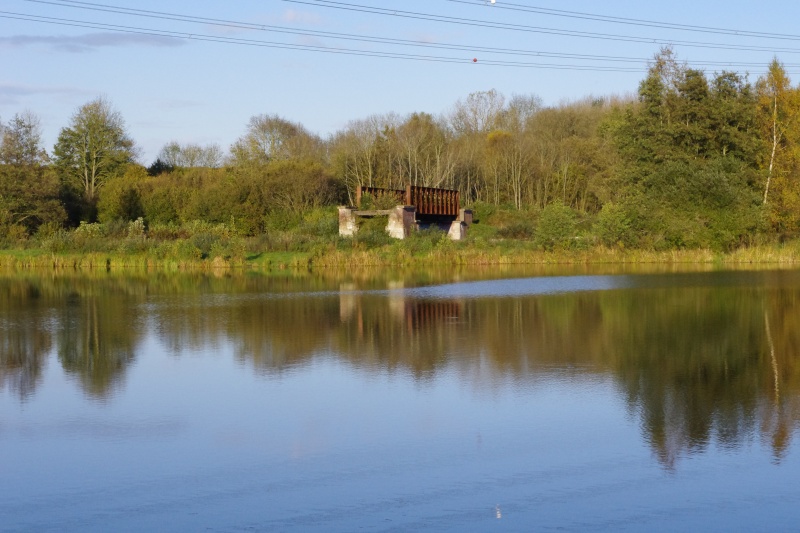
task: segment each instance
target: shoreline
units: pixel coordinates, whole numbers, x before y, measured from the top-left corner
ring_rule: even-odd
[[[237,258],[219,256],[203,258],[157,257],[149,253],[92,252],[84,253],[70,252],[54,253],[39,249],[18,249],[0,250],[0,268],[18,270],[32,269],[105,271],[118,270],[268,272],[278,270],[306,270],[350,268],[432,268],[514,266],[634,266],[711,265],[719,267],[763,266],[800,267],[800,242],[792,242],[780,245],[768,245],[743,248],[729,252],[717,252],[710,250],[682,250],[660,251],[626,250],[599,247],[581,251],[546,251],[527,249],[523,247],[501,249],[501,247],[479,248],[472,244],[447,245],[417,254],[396,245],[365,250],[357,249],[345,251],[334,249],[323,252],[256,252]]]

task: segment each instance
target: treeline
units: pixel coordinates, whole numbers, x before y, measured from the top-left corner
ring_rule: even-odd
[[[376,115],[352,122],[326,140],[276,115],[252,116],[244,134],[226,151],[216,145],[167,143],[149,168],[138,163],[138,152],[119,113],[102,97],[79,108],[49,154],[42,146],[37,117],[30,113],[19,114],[3,125],[0,152],[0,230],[9,244],[83,223],[115,224],[141,219],[145,227],[181,227],[194,222],[224,224],[239,236],[253,236],[302,224],[305,215],[320,207],[352,203],[357,185],[400,188],[407,184],[458,189],[464,205],[472,207],[503,236],[537,239],[543,248],[600,245],[647,249],[706,248],[725,250],[797,237],[800,232],[800,187],[796,182],[800,160],[800,93],[776,59],[754,83],[732,71],[708,74],[679,62],[669,48],[656,55],[634,98],[592,98],[547,108],[534,96],[506,97],[494,90],[470,94],[439,118],[426,113]]]

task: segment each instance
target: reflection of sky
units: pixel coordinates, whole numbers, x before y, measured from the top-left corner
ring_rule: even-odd
[[[169,356],[155,336],[148,335],[127,375],[126,385],[105,402],[89,401],[60,373],[58,365],[50,365],[40,392],[22,405],[3,392],[4,431],[0,435],[4,456],[0,494],[1,530],[138,531],[148,529],[235,529],[324,531],[437,529],[458,531],[490,528],[498,520],[512,530],[557,527],[573,530],[662,530],[698,527],[789,528],[786,510],[800,493],[793,480],[800,469],[795,456],[777,468],[757,445],[734,451],[714,450],[684,461],[678,471],[664,472],[642,440],[636,417],[630,415],[609,377],[545,373],[524,382],[512,379],[487,387],[467,382],[457,368],[447,368],[422,382],[405,373],[356,368],[322,353],[309,364],[265,377],[234,361],[232,346],[222,341],[216,348]]]
[[[0,530],[137,531],[159,529],[350,531],[355,530],[487,530],[499,523],[512,530],[559,528],[570,530],[789,530],[795,527],[800,467],[795,448],[777,465],[768,446],[752,435],[736,448],[708,446],[699,453],[684,450],[676,469],[664,469],[643,437],[640,417],[625,401],[612,375],[579,373],[569,368],[533,368],[524,378],[463,365],[465,354],[456,354],[425,380],[406,369],[352,364],[341,354],[324,350],[278,372],[261,375],[235,355],[235,342],[222,336],[176,353],[150,321],[123,382],[104,400],[82,394],[78,379],[67,377],[52,354],[36,393],[21,403],[8,389],[0,390]],[[473,298],[661,286],[669,280],[640,276],[583,276],[464,283],[372,293],[425,298]],[[710,283],[738,283],[738,277],[680,277],[689,287]],[[213,306],[235,304],[237,297],[214,296]],[[149,303],[145,308],[154,313],[162,303]]]
[[[580,464],[600,474],[627,452],[638,458],[633,463],[657,471],[640,445],[637,425],[627,418],[609,382],[587,380],[571,382],[557,379],[523,387],[509,382],[506,387],[484,392],[465,385],[457,372],[445,371],[423,385],[406,374],[358,370],[325,356],[297,371],[265,378],[234,362],[230,346],[222,345],[219,352],[200,352],[179,357],[166,356],[150,336],[128,375],[127,385],[105,403],[87,402],[60,375],[48,373],[40,394],[10,412],[1,438],[5,455],[16,459],[5,470],[0,500],[5,502],[6,527],[35,529],[132,530],[165,521],[177,528],[228,527],[256,523],[265,528],[334,529],[350,530],[362,524],[381,528],[389,518],[397,528],[432,519],[463,526],[476,519],[494,520],[495,506],[502,502],[505,520],[524,505],[525,492],[541,491],[540,477],[576,476]],[[51,386],[65,396],[62,401],[44,392]],[[447,516],[460,507],[470,519]],[[590,449],[584,446],[587,434],[596,442]]]
[[[627,276],[572,276],[564,277],[557,276],[553,277],[544,277],[526,278],[446,284],[406,290],[409,296],[433,298],[458,298],[507,297],[552,294],[570,292],[606,290],[628,288],[631,284]]]

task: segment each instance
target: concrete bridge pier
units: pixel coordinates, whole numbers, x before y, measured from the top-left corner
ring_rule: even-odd
[[[416,208],[413,206],[406,206],[400,205],[390,210],[386,230],[389,235],[394,238],[401,239],[407,238],[415,227],[416,223]]]
[[[357,233],[358,229],[357,221],[354,207],[341,206],[338,208],[339,214],[339,236],[352,237]]]

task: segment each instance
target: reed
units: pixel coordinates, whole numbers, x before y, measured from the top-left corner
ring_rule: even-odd
[[[121,246],[81,251],[54,251],[41,248],[26,248],[0,251],[0,268],[11,269],[101,270],[220,271],[251,270],[263,271],[272,270],[353,267],[388,267],[537,264],[542,265],[568,265],[699,264],[738,267],[750,265],[775,265],[786,267],[800,265],[800,241],[742,248],[726,253],[702,249],[657,251],[594,246],[587,249],[546,251],[536,248],[531,242],[506,239],[451,241],[441,236],[425,234],[402,241],[382,242],[371,246],[361,241],[321,238],[315,241],[304,241],[299,250],[287,245],[287,250],[259,249],[259,240],[235,242],[233,246],[222,240],[208,247],[210,253],[203,253],[191,239],[181,239],[171,242],[152,242],[137,247]]]

